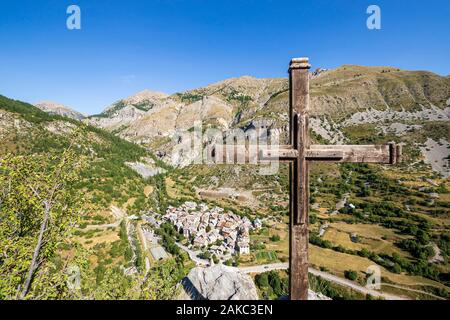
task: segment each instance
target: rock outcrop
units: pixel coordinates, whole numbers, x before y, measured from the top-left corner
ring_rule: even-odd
[[[256,287],[251,277],[243,273],[237,268],[218,264],[207,268],[197,267],[191,270],[187,277],[182,280],[182,290],[181,294],[178,298],[181,300],[257,300],[259,299]],[[332,300],[322,294],[309,290],[308,293],[308,300]],[[281,299],[288,299],[286,297]]]
[[[205,300],[258,300],[258,295],[256,287],[251,277],[241,272],[236,268],[230,267],[220,264],[205,268],[197,267],[191,270],[187,277],[182,280],[183,291],[180,299]]]
[[[154,159],[148,158],[144,158],[139,162],[126,162],[125,165],[126,165],[132,169],[142,177],[145,179],[152,177],[156,175],[161,174],[166,172],[166,170],[157,166],[153,160]]]
[[[308,293],[308,300],[332,300],[332,299],[320,293],[316,293],[316,292],[309,290]]]

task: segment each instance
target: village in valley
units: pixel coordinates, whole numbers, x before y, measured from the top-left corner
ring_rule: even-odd
[[[254,229],[258,229],[262,227],[262,222],[258,218],[253,221],[246,217],[241,217],[234,213],[230,212],[226,212],[223,208],[217,207],[210,208],[206,204],[202,203],[198,204],[194,202],[186,202],[177,208],[170,206],[167,210],[162,219],[173,224],[180,233],[187,239],[189,239],[189,248],[198,249],[206,249],[211,253],[221,258],[239,253],[241,255],[250,253],[250,230]]]

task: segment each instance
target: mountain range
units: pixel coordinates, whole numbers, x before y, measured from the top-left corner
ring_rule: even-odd
[[[161,155],[166,162],[170,162],[172,150],[175,144],[172,138],[175,133],[186,132],[192,128],[195,121],[202,121],[204,126],[213,127],[226,131],[232,128],[254,128],[262,125],[285,132],[288,126],[288,80],[284,78],[274,78],[260,79],[247,76],[222,81],[200,88],[172,95],[146,90],[118,101],[107,107],[102,113],[88,117],[63,105],[52,102],[42,102],[35,105],[43,111],[85,121],[91,125],[105,129],[127,140],[140,144]],[[438,139],[429,142],[426,138],[432,138],[426,131],[430,124],[437,122],[447,128],[450,117],[450,76],[444,77],[425,71],[407,71],[391,67],[367,67],[351,65],[345,65],[332,70],[318,69],[311,74],[311,127],[314,133],[329,143],[343,143],[349,140],[345,133],[349,128],[357,126],[374,126],[377,133],[390,132],[397,136],[404,136],[410,129],[422,133],[419,141],[404,141],[419,145],[448,144],[449,139],[443,142]],[[437,147],[439,155],[428,155],[430,162],[440,157],[444,159],[449,155],[448,150]],[[437,159],[436,169],[442,167],[446,161]]]
[[[374,128],[377,133],[390,132],[398,136],[403,136],[410,130],[423,133],[418,141],[404,141],[419,145],[427,142],[427,129],[432,122],[446,127],[450,118],[450,78],[441,76],[425,71],[406,71],[390,67],[366,67],[350,65],[345,65],[333,70],[319,70],[311,74],[311,125],[313,132],[329,143],[342,143],[349,140],[344,133],[352,127],[366,125]],[[101,114],[92,116],[84,120],[91,124],[105,129],[127,140],[141,144],[160,154],[169,154],[175,144],[170,138],[177,132],[184,132],[192,129],[194,121],[201,120],[204,126],[215,127],[225,131],[234,128],[250,128],[265,125],[272,129],[286,130],[288,122],[288,80],[284,78],[262,79],[246,76],[226,80],[186,92],[169,95],[147,90],[119,101],[106,108]],[[444,131],[442,137],[446,136]]]

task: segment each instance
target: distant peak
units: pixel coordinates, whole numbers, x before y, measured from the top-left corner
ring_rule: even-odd
[[[130,96],[127,98],[125,99],[141,98],[139,99],[152,98],[165,98],[169,96],[168,94],[162,92],[154,91],[147,89],[145,89],[135,94]]]
[[[72,110],[72,109],[64,105],[63,104],[48,100],[43,100],[45,101],[41,101],[35,104],[36,107],[39,107],[43,109],[59,109]]]
[[[242,86],[252,86],[265,83],[269,81],[272,81],[278,79],[276,78],[258,78],[253,76],[245,75],[244,76],[229,78],[209,85],[206,87],[212,87],[225,85]]]
[[[42,101],[35,104],[36,107],[43,111],[48,113],[53,114],[64,116],[78,120],[80,120],[86,117],[85,115],[81,113],[76,111],[71,108],[60,103],[55,102],[46,100],[47,101]]]
[[[126,98],[120,100],[114,103],[105,109],[102,113],[108,113],[114,111],[120,110],[127,106],[133,106],[138,107],[138,105],[142,105],[138,108],[143,108],[143,110],[147,110],[151,108],[152,105],[156,104],[162,100],[166,99],[169,95],[165,93],[161,92],[153,91],[146,89],[137,93]],[[148,106],[141,106],[146,105]]]
[[[121,100],[123,103],[132,105],[140,103],[144,101],[151,101],[164,99],[168,97],[169,95],[165,93],[155,91],[151,91],[151,90],[146,89],[142,91],[141,91],[122,100]]]
[[[335,69],[337,70],[341,70],[362,71],[372,71],[376,72],[391,71],[402,71],[398,68],[389,66],[367,66],[359,65],[345,64]]]

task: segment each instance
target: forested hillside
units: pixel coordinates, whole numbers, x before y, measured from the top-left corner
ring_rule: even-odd
[[[2,215],[0,222],[0,298],[47,299],[87,298],[106,299],[144,298],[165,299],[172,297],[175,285],[184,274],[183,264],[167,261],[160,264],[155,263],[149,271],[144,269],[142,253],[133,243],[127,229],[134,223],[125,217],[156,205],[158,200],[143,191],[153,185],[154,181],[142,177],[125,164],[153,157],[142,148],[104,131],[61,116],[50,115],[29,104],[0,97],[0,208]],[[121,208],[125,213],[123,217],[115,217],[111,213],[111,208]]]

